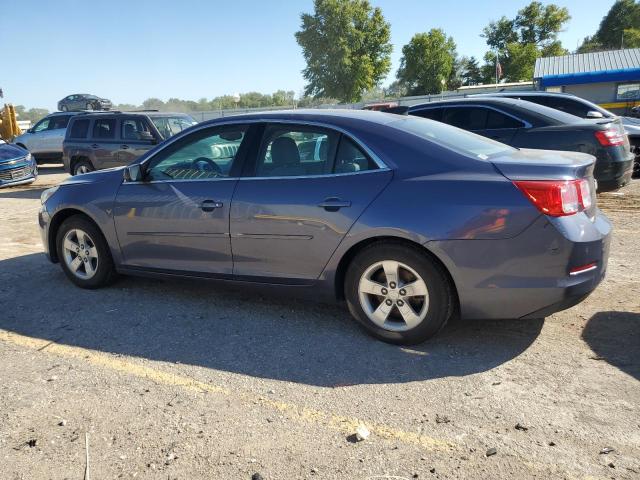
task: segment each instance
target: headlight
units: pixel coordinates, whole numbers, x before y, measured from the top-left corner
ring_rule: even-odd
[[[34,159],[31,153],[29,153],[25,156],[25,160],[30,164],[34,163]]]
[[[41,204],[45,204],[48,199],[58,190],[59,186],[54,186],[43,191],[41,195]]]

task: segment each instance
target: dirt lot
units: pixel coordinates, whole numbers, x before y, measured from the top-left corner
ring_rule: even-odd
[[[585,303],[541,321],[453,322],[439,337],[414,349],[393,347],[368,338],[351,322],[344,308],[260,296],[248,291],[202,283],[124,278],[107,290],[85,292],[70,285],[57,265],[49,264],[42,255],[36,219],[41,189],[65,178],[59,168],[42,168],[37,185],[0,191],[0,460],[2,479],[83,479],[87,438],[90,479],[248,479],[258,472],[263,479],[326,478],[370,479],[453,478],[640,478],[640,180],[618,193],[601,196],[600,204],[616,225],[607,279]],[[355,443],[350,436],[361,422],[372,432],[368,439]]]

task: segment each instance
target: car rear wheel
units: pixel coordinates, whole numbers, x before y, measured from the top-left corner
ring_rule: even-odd
[[[64,272],[73,283],[82,288],[93,289],[104,286],[112,282],[116,275],[114,266],[108,246],[102,234],[94,224],[83,216],[76,215],[65,220],[59,229],[56,236],[56,244],[57,254]]]
[[[74,176],[91,172],[95,170],[90,162],[86,160],[80,160],[74,165],[73,174]]]
[[[64,106],[61,106],[60,110],[64,112],[68,111],[68,107],[66,105],[62,105]]]
[[[93,110],[94,108],[93,104],[91,103],[87,103],[86,106],[86,110]]]
[[[347,272],[345,283],[345,295],[350,312],[371,335],[386,342],[405,345],[421,343],[434,335],[443,328],[453,312],[454,298],[447,276],[440,265],[418,249],[404,244],[388,242],[381,242],[367,247],[354,258]]]

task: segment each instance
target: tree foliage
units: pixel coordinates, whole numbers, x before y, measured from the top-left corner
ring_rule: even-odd
[[[491,23],[483,29],[482,35],[493,52],[489,52],[485,57],[485,63],[482,68],[485,81],[495,82],[495,52],[497,52],[502,70],[504,80],[511,81],[530,80],[533,75],[533,70],[536,57],[562,55],[568,52],[562,47],[557,36],[570,17],[568,10],[554,4],[544,5],[537,1],[533,1],[521,9],[513,19],[505,17]]]
[[[17,117],[17,120],[23,121],[24,120],[29,120],[33,124],[34,124],[49,113],[48,109],[36,108],[31,108],[27,110],[23,105],[16,105],[14,106]]]
[[[407,45],[403,46],[400,67],[397,73],[398,80],[404,87],[408,95],[419,95],[440,93],[451,77],[456,57],[456,46],[452,38],[447,36],[443,30],[433,28],[429,32],[415,34]]]
[[[301,46],[306,63],[303,75],[307,82],[304,94],[316,97],[333,97],[345,102],[359,101],[362,97],[363,93],[377,86],[389,71],[391,66],[390,57],[392,46],[390,42],[390,25],[385,20],[379,7],[372,8],[367,0],[314,0],[314,14],[305,13],[301,15],[302,27],[295,35],[297,42]]]
[[[632,48],[636,48],[640,47],[640,3],[633,0],[617,0],[603,18],[596,33],[590,37],[586,37],[581,45],[578,49],[578,53],[582,53],[607,49]]]

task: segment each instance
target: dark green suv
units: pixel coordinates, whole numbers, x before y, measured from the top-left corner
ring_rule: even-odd
[[[69,123],[63,143],[63,162],[66,170],[73,175],[85,173],[96,170],[127,165],[158,143],[197,123],[193,118],[186,114],[149,111],[139,111],[131,112],[111,111],[80,114],[74,116]]]

